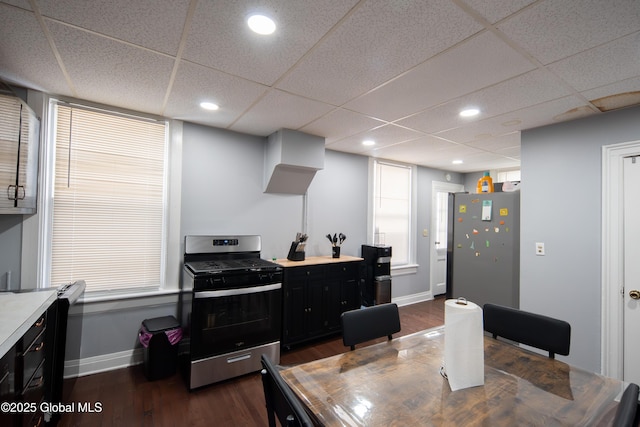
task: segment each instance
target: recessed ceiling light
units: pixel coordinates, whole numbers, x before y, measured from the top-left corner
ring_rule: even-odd
[[[371,146],[375,145],[375,141],[371,140],[364,140],[362,143],[362,145],[369,146]]]
[[[217,104],[210,102],[201,102],[200,104],[201,108],[208,110],[214,111],[219,109],[219,107]]]
[[[470,108],[463,110],[459,113],[461,117],[471,117],[479,114],[479,109],[475,108]]]
[[[275,22],[270,18],[266,16],[262,15],[253,15],[248,18],[247,23],[250,29],[255,32],[262,35],[267,35],[271,34],[275,31],[276,27]]]
[[[463,160],[455,159],[457,160],[453,160],[452,163],[453,164],[463,164]]]

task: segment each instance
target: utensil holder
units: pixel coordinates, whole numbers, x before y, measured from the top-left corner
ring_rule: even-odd
[[[333,247],[332,248],[332,258],[339,258],[340,256],[340,248],[339,246],[335,246]]]

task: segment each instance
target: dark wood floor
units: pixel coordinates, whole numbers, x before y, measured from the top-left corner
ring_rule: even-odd
[[[63,415],[59,425],[64,426],[267,426],[267,420],[260,374],[254,373],[189,392],[180,373],[166,379],[150,382],[144,377],[141,366],[134,367],[76,378],[69,402],[102,403],[102,413],[81,413],[75,412]],[[431,301],[400,307],[402,331],[396,337],[444,324],[444,296]],[[282,351],[281,365],[301,363],[342,353],[348,350],[342,343],[341,337],[337,336],[287,351]],[[364,345],[384,340],[380,339]]]

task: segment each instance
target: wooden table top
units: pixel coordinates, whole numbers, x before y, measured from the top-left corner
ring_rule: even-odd
[[[452,392],[447,381],[440,374],[444,356],[444,328],[435,328],[334,356],[284,369],[281,373],[285,380],[308,408],[319,425],[334,426],[530,426],[573,426],[610,425],[615,413],[619,396],[623,390],[623,382],[586,371],[485,335],[485,385]]]

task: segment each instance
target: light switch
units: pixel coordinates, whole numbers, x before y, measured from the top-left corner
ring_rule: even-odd
[[[545,254],[545,244],[542,242],[538,242],[534,245],[536,245],[536,255],[540,256],[544,256]]]
[[[428,237],[428,230],[425,228],[422,233],[423,235],[423,237]]]

